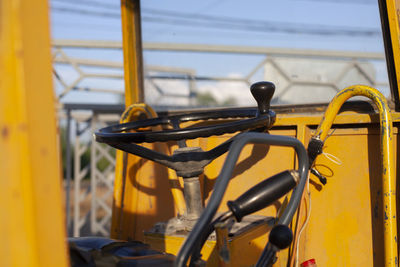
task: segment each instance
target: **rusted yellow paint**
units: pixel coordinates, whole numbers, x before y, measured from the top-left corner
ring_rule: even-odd
[[[300,240],[299,253],[299,262],[315,257],[319,266],[340,266],[342,262],[348,266],[382,266],[384,262],[383,220],[381,161],[378,157],[380,146],[379,114],[363,114],[347,111],[336,116],[333,127],[337,130],[326,141],[324,151],[339,157],[343,164],[338,166],[323,156],[317,158],[316,163],[323,174],[329,175],[327,186],[322,186],[316,178],[312,175],[310,187],[312,199],[312,208],[311,219]],[[129,195],[136,196],[136,203],[140,203],[140,207],[134,208],[129,212],[135,214],[136,221],[127,222],[122,226],[136,233],[136,237],[140,239],[140,233],[151,228],[154,222],[164,221],[174,216],[172,212],[161,214],[156,212],[169,210],[173,203],[170,197],[170,191],[162,185],[168,179],[165,168],[147,161],[134,177],[137,182],[133,184]],[[295,168],[295,155],[291,149],[248,145],[241,154],[238,164],[219,211],[226,211],[226,201],[234,199],[254,184],[282,170]],[[322,118],[323,113],[309,114],[278,114],[276,123],[269,133],[299,138],[306,145]],[[205,173],[201,178],[203,198],[207,201],[225,158],[224,154],[206,167]],[[233,135],[224,135],[187,141],[189,146],[200,146],[204,150],[209,150]],[[159,249],[175,247],[175,253],[179,250],[180,243],[173,245],[168,237],[158,237],[150,241],[149,236],[141,237]],[[259,212],[258,215],[276,216],[284,200],[282,199],[273,205]],[[151,197],[135,185],[139,183],[143,186],[152,180]],[[287,252],[280,252],[278,266],[286,266]],[[256,253],[260,252],[266,239],[257,241]],[[399,121],[400,113],[392,113],[394,120]],[[349,221],[351,228],[345,228]],[[241,250],[238,242],[237,249]],[[159,172],[154,172],[156,167]],[[300,222],[305,220],[301,217]]]
[[[330,103],[314,136],[314,137],[324,141],[328,135],[330,129],[339,110],[345,101],[354,96],[365,96],[373,100],[379,111],[380,126],[381,132],[381,140],[380,145],[381,149],[382,169],[383,199],[384,213],[383,211],[385,256],[385,266],[398,266],[397,249],[397,229],[396,206],[396,184],[394,158],[393,141],[392,119],[386,99],[378,90],[367,86],[359,85],[355,85],[344,89],[337,94]]]
[[[326,140],[324,151],[337,157],[342,161],[342,165],[337,165],[322,155],[316,159],[316,165],[319,171],[327,176],[328,182],[323,187],[312,174],[310,187],[312,202],[312,209],[310,221],[300,241],[299,261],[315,258],[319,266],[384,266],[384,257],[382,187],[381,161],[379,157],[379,129],[364,126],[355,132],[353,128],[339,129],[335,127],[336,131]]]
[[[49,7],[46,1],[24,0],[0,1],[0,165],[0,231],[1,235],[0,266],[69,266],[65,239],[66,233],[62,197],[60,155],[53,89],[48,16]]]

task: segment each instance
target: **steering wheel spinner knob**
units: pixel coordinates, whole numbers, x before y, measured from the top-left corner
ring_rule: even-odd
[[[262,81],[252,84],[250,88],[252,94],[257,103],[259,112],[261,114],[265,114],[269,112],[270,104],[272,98],[275,91],[275,86],[272,82]]]

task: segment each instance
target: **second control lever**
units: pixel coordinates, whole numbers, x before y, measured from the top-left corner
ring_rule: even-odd
[[[258,211],[268,206],[286,194],[296,186],[299,180],[299,175],[297,171],[293,170],[286,170],[271,177],[259,183],[251,188],[234,201],[228,201],[227,205],[235,218],[239,223],[244,216],[245,216]]]

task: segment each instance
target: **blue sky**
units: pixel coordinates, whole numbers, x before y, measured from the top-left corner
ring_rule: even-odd
[[[380,42],[374,42],[377,36],[365,37],[346,35],[336,35],[330,36],[293,33],[289,34],[272,32],[249,31],[237,29],[223,29],[200,25],[194,26],[190,23],[169,22],[170,24],[162,23],[164,18],[154,11],[175,12],[184,14],[217,17],[222,18],[236,18],[240,20],[250,20],[286,26],[311,27],[323,29],[341,29],[380,30],[379,12],[375,1],[314,1],[291,0],[271,1],[253,0],[249,1],[227,0],[190,1],[176,0],[167,1],[153,0],[141,1],[143,24],[143,41],[154,41],[194,43],[270,46],[306,48],[332,49],[366,51],[378,51],[382,48]],[[93,0],[82,1],[72,0],[51,0],[52,9],[52,30],[53,38],[58,39],[121,40],[119,13],[119,1]],[[98,14],[84,14],[71,11],[75,9],[96,12]]]
[[[383,52],[382,38],[380,32],[379,10],[376,1],[370,0],[283,0],[279,1],[265,0],[252,0],[248,1],[228,0],[185,1],[181,0],[147,0],[141,1],[143,42],[159,42],[253,46],[296,48],[301,49],[336,50],[371,52]],[[53,39],[104,40],[120,41],[122,39],[119,1],[93,0],[51,0],[51,23]],[[144,52],[145,64],[153,65],[195,68],[199,75],[243,75],[260,60],[259,56],[245,55],[239,56],[194,54],[170,52]],[[122,61],[122,53],[91,53],[76,50],[75,54],[98,59]],[[73,96],[70,101],[75,101]]]

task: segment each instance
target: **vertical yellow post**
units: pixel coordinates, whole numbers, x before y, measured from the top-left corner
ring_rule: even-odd
[[[141,30],[140,7],[140,0],[121,0],[121,12],[122,28],[123,46],[124,68],[125,90],[125,106],[127,107],[132,104],[142,102],[144,101],[143,82],[143,68],[142,49]]]
[[[400,44],[399,40],[400,34],[399,20],[400,8],[400,0],[379,0],[380,11],[381,15],[382,31],[384,39],[386,58],[387,68],[389,77],[389,81],[392,92],[392,99],[396,105],[396,111],[400,111],[400,83],[399,85],[400,78]]]
[[[52,80],[52,71],[50,49],[48,6],[47,1],[37,0],[5,0],[0,2],[0,192],[0,234],[2,241],[0,247],[0,266],[67,266],[66,233],[62,198],[60,158],[57,137],[57,128]]]
[[[127,122],[132,120],[133,114],[140,113],[145,114],[149,117],[154,117],[158,115],[148,106],[140,102],[144,102],[143,67],[142,50],[141,29],[140,0],[121,0],[121,14],[123,42],[124,66],[125,92],[125,101],[126,111],[122,117],[121,122]],[[132,202],[128,204],[123,204],[127,201],[125,199],[126,174],[125,170],[127,162],[126,161],[127,154],[117,150],[116,165],[116,176],[114,186],[114,195],[113,214],[111,230],[111,237],[115,238],[124,239],[130,237],[122,234],[123,222],[123,213],[135,210],[137,205]],[[178,214],[183,214],[185,209],[184,204],[184,200],[182,192],[179,188],[171,188],[172,193]],[[176,174],[168,170],[171,183],[177,180]],[[134,157],[135,162],[139,162],[140,157]]]
[[[132,121],[134,113],[142,113],[148,115],[145,107],[137,103],[144,101],[143,84],[143,65],[142,54],[141,31],[140,4],[140,0],[121,0],[121,14],[124,68],[125,94],[125,104],[126,110],[122,116],[120,123]],[[116,158],[116,168],[115,172],[113,208],[111,230],[111,238],[126,239],[129,237],[122,234],[123,222],[123,214],[126,208],[125,201],[125,197],[127,153],[121,151],[117,151]],[[141,159],[135,156],[136,163]],[[138,106],[131,106],[134,104],[138,104]]]

